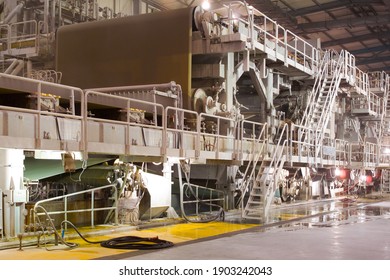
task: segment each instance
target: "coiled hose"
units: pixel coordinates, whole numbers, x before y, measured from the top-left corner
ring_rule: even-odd
[[[172,242],[164,240],[159,239],[158,237],[148,238],[133,236],[127,236],[115,238],[103,241],[90,241],[85,238],[80,232],[74,224],[69,221],[65,220],[61,222],[61,235],[59,235],[55,227],[49,214],[43,206],[39,205],[34,209],[36,216],[39,217],[37,214],[37,208],[41,209],[45,214],[49,221],[54,233],[62,243],[71,249],[80,246],[76,243],[71,243],[64,240],[65,232],[65,223],[72,227],[81,238],[86,242],[92,244],[99,244],[103,247],[117,249],[140,250],[146,250],[161,249],[171,247],[174,245]],[[38,222],[44,231],[44,226],[38,218]]]
[[[139,250],[148,250],[161,249],[171,247],[174,245],[171,241],[162,240],[157,237],[147,238],[143,237],[131,236],[127,236],[115,238],[103,241],[90,241],[85,238],[79,231],[70,221],[65,220],[61,222],[62,236],[63,239],[64,235],[64,225],[66,224],[70,225],[85,242],[93,244],[99,244],[103,247],[116,249]]]

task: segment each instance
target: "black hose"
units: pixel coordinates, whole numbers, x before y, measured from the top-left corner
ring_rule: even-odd
[[[125,237],[120,237],[101,242],[101,247],[120,249],[127,249],[146,250],[161,249],[171,247],[174,245],[172,242],[164,240],[159,239],[158,237],[150,238],[146,238],[134,236],[123,236]]]
[[[90,241],[86,239],[70,221],[64,220],[61,224],[62,232],[64,232],[64,227],[62,226],[66,223],[70,225],[85,242],[92,244],[99,244],[103,247],[115,249],[140,250],[146,250],[161,249],[171,247],[174,245],[172,242],[164,240],[159,239],[158,237],[148,238],[133,236],[127,236],[115,238],[103,241]]]

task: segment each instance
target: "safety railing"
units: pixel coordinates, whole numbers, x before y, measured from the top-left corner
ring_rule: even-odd
[[[187,216],[194,215],[210,214],[216,211],[216,207],[226,208],[225,199],[225,195],[223,191],[188,183],[183,183],[183,189],[182,208],[185,213],[182,213]],[[187,213],[191,211],[191,215]]]
[[[241,138],[242,139],[241,144],[242,145],[244,141],[249,144],[248,150],[245,151],[251,156],[247,164],[247,166],[244,172],[242,185],[240,187],[241,192],[241,196],[238,201],[239,206],[241,203],[242,210],[244,206],[243,203],[243,198],[245,197],[246,193],[251,191],[252,184],[256,179],[257,173],[256,173],[258,164],[261,159],[263,159],[266,153],[268,135],[267,134],[267,124],[261,124],[245,120],[241,122],[241,129],[242,133]],[[242,146],[241,147],[241,155],[244,152]]]
[[[200,126],[199,113],[189,110],[167,106],[165,109],[164,135],[163,144],[163,149],[166,153],[167,148],[177,149],[181,153],[177,156],[184,157],[185,155],[185,150],[195,150],[195,157],[199,156],[200,148],[201,150],[200,137]]]
[[[368,94],[370,90],[369,89],[369,79],[368,74],[364,72],[358,68],[354,68],[356,69],[356,89],[359,94],[367,95]]]
[[[284,43],[286,45],[288,58],[294,62],[290,64],[296,67],[299,65],[303,66],[306,69],[316,71],[319,61],[319,53],[318,49],[314,47],[298,36],[287,29],[286,32]]]
[[[259,123],[246,120],[242,120],[241,123],[241,130],[239,150],[243,153],[249,153],[255,155],[262,151],[262,144],[266,142],[268,136],[266,128],[268,124]]]
[[[311,120],[315,106],[314,106],[321,96],[322,90],[326,81],[328,74],[328,65],[330,61],[330,53],[327,51],[322,54],[321,60],[319,64],[315,79],[314,85],[308,97],[307,104],[302,120],[300,125],[307,127]]]
[[[364,144],[364,162],[365,164],[369,164],[372,166],[376,165],[378,162],[378,156],[379,148],[378,144],[367,142],[365,143]]]
[[[18,113],[15,125],[20,121],[20,125],[23,125],[23,120],[29,114],[34,117],[29,119],[33,122],[26,121],[24,125],[28,124],[29,126],[17,128],[16,132],[14,128],[14,134],[8,130],[3,136],[26,138],[34,138],[34,147],[29,146],[30,148],[39,149],[44,149],[42,142],[45,140],[55,140],[60,141],[60,146],[56,146],[64,150],[69,150],[68,145],[71,141],[77,143],[77,149],[83,149],[84,145],[83,122],[84,115],[84,110],[76,111],[78,101],[82,109],[84,107],[83,92],[78,88],[29,79],[22,77],[4,74],[0,74],[0,77],[4,86],[9,86],[9,88],[23,92],[30,93],[29,98],[34,99],[35,108],[24,108],[5,106],[0,106],[0,110]],[[65,104],[66,108],[56,106],[56,98],[60,99],[59,105],[62,106],[61,102]],[[71,125],[66,122],[73,121],[72,132],[66,131]],[[44,100],[49,100],[49,106],[44,106]]]
[[[348,141],[341,139],[335,139],[335,149],[336,153],[335,166],[344,166],[348,165],[348,159],[349,143]]]
[[[289,152],[290,150],[290,159],[294,156],[298,157],[297,161],[302,162],[311,163],[310,157],[314,157],[315,147],[316,131],[308,127],[303,126],[294,124],[292,124],[290,128],[290,147]]]
[[[369,81],[370,88],[373,89],[379,90],[383,92],[385,91],[387,74],[383,71],[376,71],[374,72],[370,72],[368,73]]]
[[[262,178],[263,181],[261,185],[265,188],[263,193],[264,197],[264,204],[263,221],[267,222],[269,210],[274,197],[277,186],[277,181],[283,169],[284,164],[287,158],[289,148],[288,144],[289,134],[290,133],[289,128],[286,123],[280,133],[280,136],[274,148],[272,158],[270,162],[268,171],[271,172],[272,170],[272,174],[265,174]]]
[[[351,109],[353,113],[366,113],[375,114],[376,116],[380,116],[383,112],[384,108],[383,107],[383,98],[382,98],[371,92],[368,92],[367,95],[363,96],[364,95],[353,97],[351,103]]]
[[[114,211],[114,220],[115,224],[118,224],[118,218],[117,197],[117,188],[115,184],[98,187],[91,189],[73,193],[61,196],[41,200],[35,203],[34,208],[34,221],[41,216],[47,215],[46,213],[38,211],[39,207],[37,206],[42,206],[46,203],[51,202],[61,202],[56,206],[60,206],[61,210],[57,210],[53,211],[49,209],[46,209],[48,215],[53,216],[59,215],[63,215],[64,220],[68,220],[69,215],[75,213],[75,214],[84,213],[90,213],[90,223],[91,227],[95,227],[95,216],[96,212],[103,211]],[[110,189],[112,193],[112,206],[105,206],[99,207],[95,205],[97,197],[97,193],[106,189]],[[69,209],[71,208],[69,204],[77,198],[86,195],[90,195],[90,206],[85,208],[81,209],[75,206],[74,209]],[[85,200],[83,197],[81,200]]]
[[[160,149],[164,149],[164,123],[158,123],[142,118],[132,118],[134,111],[141,113],[145,111],[161,116],[163,121],[165,117],[164,107],[160,104],[121,96],[112,95],[91,90],[85,92],[85,111],[89,113],[85,115],[85,138],[86,152],[93,143],[107,145],[107,149],[111,149],[124,154],[129,154],[132,146],[140,146],[157,147]],[[114,110],[114,116],[110,116],[105,113],[101,115],[98,110],[94,109],[96,105],[105,107]],[[150,137],[145,136],[149,130],[155,133]],[[158,119],[154,115],[151,120]],[[137,137],[132,138],[132,135],[137,135]],[[104,150],[100,152],[108,152]]]
[[[239,32],[248,37],[247,42],[250,42],[252,50],[259,49],[266,53],[271,55],[276,59],[280,59],[291,66],[298,67],[307,72],[311,72],[315,70],[318,63],[319,56],[317,48],[313,46],[297,35],[286,29],[270,18],[253,7],[244,2],[236,1],[229,4],[223,4],[225,10],[217,9],[216,13],[221,16],[221,26],[227,28],[228,35]],[[238,24],[239,28],[235,28]]]
[[[9,37],[10,35],[10,26],[7,24],[4,24],[0,25],[0,52],[4,52],[10,50],[11,46]]]
[[[344,77],[346,80],[350,85],[354,85],[356,81],[356,70],[357,72],[356,61],[355,56],[348,52],[349,51],[344,51],[345,53],[345,58]]]
[[[0,28],[3,33],[1,33],[3,37],[2,41],[3,49],[1,51],[6,51],[7,54],[12,55],[19,55],[29,53],[33,53],[37,54],[39,47],[39,43],[37,39],[38,31],[38,23],[34,20],[29,20],[31,21],[26,21],[14,23],[7,25],[2,25]],[[7,49],[4,49],[5,45]]]
[[[381,145],[379,152],[379,164],[384,165],[390,166],[390,144],[385,144],[387,145]]]
[[[230,118],[220,116],[205,114],[207,113],[201,113],[199,116],[199,122],[198,127],[200,127],[200,141],[201,145],[200,147],[202,151],[211,151],[215,152],[215,157],[219,159],[219,152],[229,152],[235,154],[237,154],[235,141],[236,141],[235,135],[234,131],[238,129],[237,127],[238,123]]]

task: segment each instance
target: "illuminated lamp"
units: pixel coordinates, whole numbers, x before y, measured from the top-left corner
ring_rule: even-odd
[[[373,178],[372,180],[372,176],[368,175],[366,177],[366,183],[370,184],[371,182],[372,184]]]
[[[340,176],[339,174],[340,179],[347,179],[348,175],[347,170],[343,169],[341,170],[340,171]]]
[[[202,3],[201,7],[203,8],[201,9],[208,10],[209,10],[211,6],[209,1],[208,0],[204,0]]]

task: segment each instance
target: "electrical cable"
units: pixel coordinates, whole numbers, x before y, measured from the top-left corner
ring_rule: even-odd
[[[141,250],[148,250],[161,249],[170,247],[174,246],[174,243],[154,237],[150,238],[146,237],[128,236],[119,237],[103,241],[90,241],[85,238],[79,231],[70,221],[65,220],[61,223],[62,233],[63,235],[64,231],[63,225],[66,224],[70,225],[83,240],[88,243],[93,244],[99,244],[103,247],[115,249]]]
[[[129,236],[125,236],[106,240],[102,241],[91,241],[86,239],[80,232],[74,224],[69,221],[65,220],[61,222],[61,236],[57,231],[50,216],[44,207],[38,204],[37,208],[39,208],[44,212],[47,217],[53,231],[53,232],[61,243],[65,245],[71,249],[75,248],[80,245],[76,243],[71,243],[64,240],[65,234],[65,230],[64,225],[66,224],[70,225],[83,240],[88,243],[93,244],[99,244],[103,247],[115,249],[142,250],[146,250],[161,249],[170,247],[174,246],[174,243],[154,237],[150,238],[145,237]],[[35,214],[38,219],[38,223],[41,228],[43,233],[45,228],[40,220],[35,208]],[[44,242],[46,250],[51,251],[46,246],[49,242]],[[45,239],[45,234],[43,234],[43,238]]]
[[[196,199],[199,204],[205,205],[218,208],[218,212],[214,215],[209,214],[203,216],[208,216],[207,218],[203,218],[200,220],[194,220],[189,218],[185,213],[184,208],[183,208],[182,209],[182,213],[185,220],[192,223],[206,223],[214,221],[219,219],[222,221],[226,220],[225,219],[225,212],[222,206],[218,205],[219,204],[208,203],[200,199],[193,189],[191,183],[189,183],[189,177],[190,177],[184,170],[183,174],[184,173],[187,183],[188,187],[188,189],[191,193]],[[181,174],[183,169],[183,165],[184,164],[180,163],[176,166],[178,166],[179,178],[180,184],[182,184]],[[184,195],[184,184],[181,188],[182,195]],[[185,195],[188,195],[187,191]],[[183,206],[183,202],[182,204],[181,202],[182,208]]]

